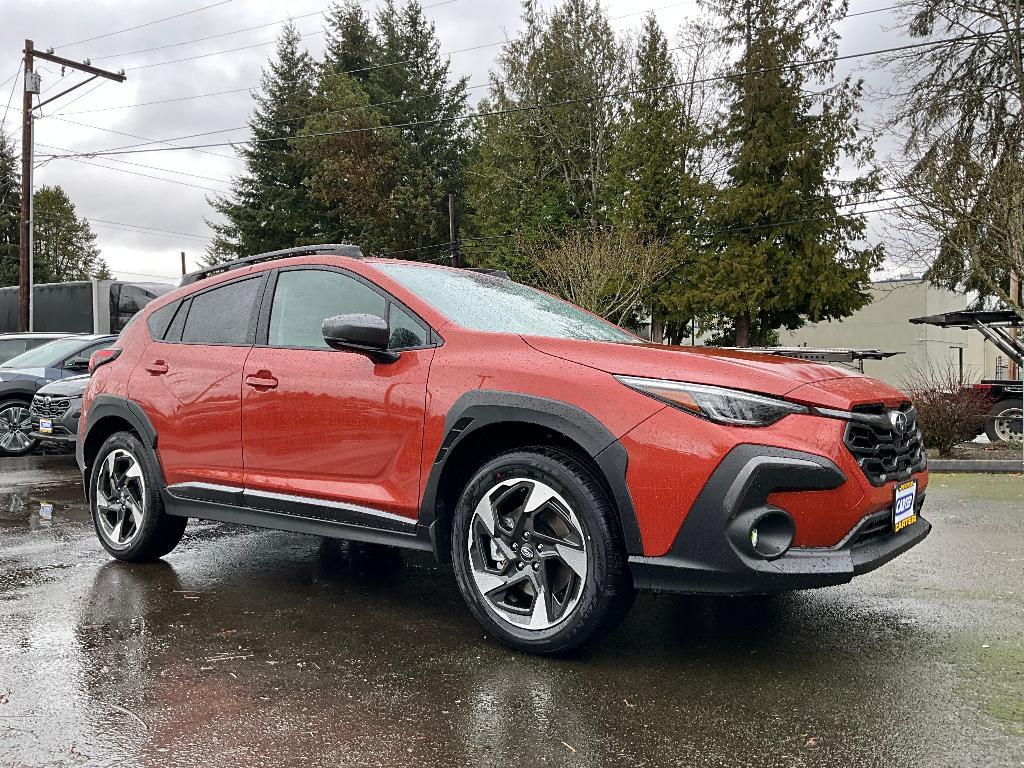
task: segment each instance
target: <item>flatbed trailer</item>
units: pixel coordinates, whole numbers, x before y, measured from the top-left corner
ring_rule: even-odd
[[[909,319],[912,324],[925,324],[943,328],[973,329],[980,333],[1015,364],[1019,376],[1024,369],[1024,339],[1016,332],[1024,327],[1024,320],[1013,310],[964,310]],[[981,392],[990,405],[984,429],[990,440],[1014,443],[1024,443],[1024,385],[1019,378],[986,379],[971,386]]]

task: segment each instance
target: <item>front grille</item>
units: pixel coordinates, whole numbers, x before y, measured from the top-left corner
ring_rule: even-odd
[[[916,421],[916,410],[907,402],[897,409],[887,409],[883,406],[863,406],[854,408],[844,434],[844,442],[871,483],[879,487],[889,481],[906,479],[914,472],[923,470],[927,465],[921,434]]]
[[[45,418],[59,418],[67,411],[70,406],[70,400],[36,396],[33,399],[30,410],[32,414]]]

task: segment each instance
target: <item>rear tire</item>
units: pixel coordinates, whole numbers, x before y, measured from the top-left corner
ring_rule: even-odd
[[[11,399],[0,402],[0,457],[18,457],[27,455],[38,447],[39,441],[28,437],[31,426],[31,421],[28,402],[16,399]]]
[[[453,561],[459,588],[473,615],[490,634],[512,649],[537,654],[564,654],[616,628],[631,607],[635,594],[615,508],[602,484],[587,465],[572,453],[544,447],[532,447],[503,454],[486,463],[466,485],[455,511],[452,532]]]
[[[107,439],[99,451],[90,476],[90,506],[97,535],[104,548],[117,559],[132,562],[143,562],[155,560],[171,552],[182,538],[188,518],[166,515],[160,493],[160,479],[154,458],[135,434],[128,432],[118,432]]]
[[[994,443],[1002,442],[1012,444],[1019,444],[1023,441],[1021,422],[1023,412],[1021,400],[1016,398],[1007,398],[998,402],[990,409],[985,424],[985,432],[990,441]]]

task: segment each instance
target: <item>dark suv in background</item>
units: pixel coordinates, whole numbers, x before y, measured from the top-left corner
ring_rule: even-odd
[[[80,375],[87,372],[89,358],[93,352],[108,347],[117,340],[117,335],[100,335],[85,334],[64,337],[27,351],[0,365],[0,456],[19,456],[28,454],[38,446],[39,440],[32,436],[33,424],[30,410],[33,398],[39,389],[49,383]]]

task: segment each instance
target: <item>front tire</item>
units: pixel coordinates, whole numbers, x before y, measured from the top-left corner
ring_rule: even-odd
[[[7,400],[0,403],[0,457],[17,457],[29,454],[38,446],[39,442],[28,436],[31,430],[31,418],[28,403],[20,400]]]
[[[539,446],[503,454],[484,465],[466,486],[455,511],[452,534],[453,559],[459,588],[472,613],[490,634],[513,649],[538,654],[559,654],[569,652],[615,628],[633,603],[634,590],[616,513],[607,492],[588,466],[571,453]]]
[[[187,518],[167,516],[159,491],[159,474],[155,465],[155,460],[136,435],[129,432],[119,432],[108,438],[100,449],[90,476],[90,506],[97,535],[104,548],[117,559],[132,562],[154,561],[172,551],[183,536]]]

